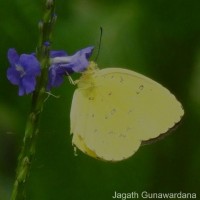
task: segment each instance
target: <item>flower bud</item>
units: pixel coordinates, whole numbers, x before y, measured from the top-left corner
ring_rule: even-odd
[[[39,20],[38,27],[41,32],[42,31],[43,31],[44,24],[42,20],[40,22]]]
[[[46,0],[46,8],[49,9],[53,6],[54,2],[54,0]]]

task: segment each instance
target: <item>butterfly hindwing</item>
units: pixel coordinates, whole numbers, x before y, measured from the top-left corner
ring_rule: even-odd
[[[84,78],[79,80],[88,83],[88,87],[79,87],[75,92],[73,99],[71,113],[71,131],[74,135],[74,144],[80,149],[86,153],[94,157],[99,157],[100,159],[113,161],[122,160],[131,156],[139,147],[142,141],[150,140],[166,132],[178,122],[183,114],[183,110],[180,103],[176,99],[168,90],[156,82],[144,76],[130,70],[118,68],[107,68],[95,72],[87,79]]]

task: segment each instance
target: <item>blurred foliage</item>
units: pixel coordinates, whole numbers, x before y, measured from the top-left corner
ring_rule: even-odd
[[[200,0],[129,0],[125,1],[87,0],[70,0],[66,1],[56,1],[58,19],[53,33],[53,49],[65,49],[69,54],[89,45],[98,45],[100,31],[98,27],[103,26],[103,36],[101,50],[98,60],[99,67],[107,67],[118,66],[135,70],[148,76],[161,83],[172,91],[182,103],[185,110],[185,116],[182,123],[174,133],[155,144],[142,147],[134,156],[127,160],[117,163],[102,162],[88,157],[81,153],[75,158],[69,132],[69,115],[72,96],[75,89],[67,80],[62,87],[53,91],[54,95],[60,95],[59,100],[52,97],[46,102],[41,123],[41,128],[38,140],[37,153],[27,185],[28,195],[27,199],[34,200],[50,200],[61,199],[82,200],[86,199],[109,200],[115,191],[124,192],[139,191],[162,192],[196,192],[199,196],[200,175],[199,171],[200,165],[199,125],[200,121],[200,6]],[[38,32],[37,25],[42,15],[43,1],[39,0],[0,0],[1,4],[0,11],[0,101],[0,200],[8,200],[14,179],[17,157],[21,146],[26,118],[30,105],[31,96],[21,97],[17,96],[17,87],[11,85],[6,78],[6,71],[8,64],[6,56],[8,48],[15,47],[19,53],[33,52],[37,44]]]

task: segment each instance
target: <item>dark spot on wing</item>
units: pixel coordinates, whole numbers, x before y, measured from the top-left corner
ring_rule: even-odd
[[[131,109],[129,109],[127,113],[128,114],[130,114],[134,111]]]
[[[119,137],[123,138],[126,138],[126,135],[122,133],[121,134],[120,132]]]
[[[113,108],[110,113],[112,115],[117,111],[115,110],[117,109]]]
[[[112,109],[111,109],[109,113],[105,115],[105,119],[108,119],[109,118],[116,113],[117,110],[114,108]]]
[[[110,135],[114,135],[116,133],[113,131],[109,131],[108,134]]]
[[[125,131],[128,132],[132,129],[131,127],[127,127]]]
[[[123,77],[121,75],[120,77],[120,83],[123,83],[124,81]]]
[[[94,133],[97,133],[98,131],[98,129],[94,129]]]
[[[144,85],[140,84],[142,85],[139,85],[138,90],[137,89],[136,94],[140,94],[144,88]]]
[[[91,96],[87,99],[92,100],[94,100],[94,98],[95,97]]]

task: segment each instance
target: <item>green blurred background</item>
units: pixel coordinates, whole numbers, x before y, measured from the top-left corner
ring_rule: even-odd
[[[69,114],[74,87],[66,80],[64,85],[58,89],[53,90],[53,94],[60,95],[59,99],[50,97],[45,105],[41,123],[41,129],[38,140],[36,156],[27,185],[28,195],[27,200],[54,200],[58,199],[69,200],[110,200],[115,191],[122,192],[139,192],[143,191],[156,192],[195,192],[200,197],[200,89],[200,0],[130,0],[125,1],[111,0],[56,0],[56,11],[58,18],[53,35],[53,49],[64,49],[70,54],[89,45],[98,45],[100,31],[98,27],[103,26],[103,34],[101,52],[98,61],[99,67],[120,67],[129,68],[146,75],[166,86],[182,103],[185,110],[185,114],[182,123],[175,132],[163,140],[151,145],[143,146],[132,158],[116,163],[102,162],[91,158],[79,152],[78,156],[74,156],[69,129]],[[7,59],[7,49],[14,46],[19,53],[29,53],[34,51],[37,44],[38,34],[37,24],[42,16],[43,1],[39,0],[0,0],[0,118],[0,200],[8,200],[10,195],[15,175],[15,170],[17,158],[21,146],[26,118],[29,111],[31,96],[18,97],[17,93],[17,87],[10,84],[6,78],[6,70],[9,65]]]

